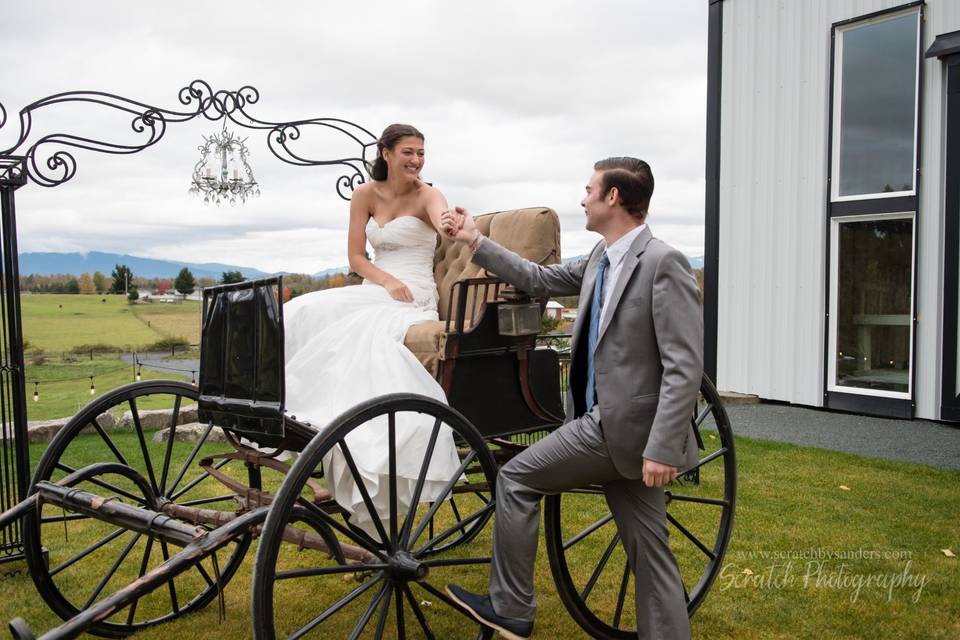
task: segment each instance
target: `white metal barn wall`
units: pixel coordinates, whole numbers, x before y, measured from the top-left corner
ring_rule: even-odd
[[[764,398],[822,407],[823,401],[826,190],[831,24],[905,4],[904,0],[726,0],[723,4],[723,49],[722,53],[717,381],[721,389],[750,393]],[[942,248],[942,69],[939,60],[923,60],[922,133],[922,175],[918,236],[919,246],[917,306],[919,317],[916,357],[916,416],[936,419],[939,405],[940,301]],[[956,0],[927,0],[923,51],[938,34],[960,29],[960,3]]]

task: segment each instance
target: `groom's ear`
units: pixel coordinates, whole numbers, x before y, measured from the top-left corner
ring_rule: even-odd
[[[620,195],[619,188],[613,185],[608,191],[606,196],[607,202],[609,206],[615,206],[620,203]]]

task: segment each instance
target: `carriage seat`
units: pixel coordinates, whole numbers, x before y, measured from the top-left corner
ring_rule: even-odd
[[[438,306],[439,320],[415,325],[408,329],[404,343],[434,377],[438,377],[445,350],[446,330],[452,287],[457,280],[489,276],[483,269],[472,262],[470,248],[441,236],[435,253],[434,274],[439,296]],[[518,254],[541,265],[560,263],[560,229],[558,215],[550,208],[534,207],[483,214],[475,217],[476,224],[481,233]],[[468,315],[472,306],[468,305]]]

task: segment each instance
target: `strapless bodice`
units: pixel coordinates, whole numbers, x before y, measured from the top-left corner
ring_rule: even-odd
[[[367,239],[374,250],[373,262],[376,266],[397,278],[410,288],[418,306],[436,306],[437,294],[433,271],[434,256],[437,240],[437,234],[433,227],[415,216],[405,215],[393,219],[381,227],[371,217],[367,223],[366,230]]]

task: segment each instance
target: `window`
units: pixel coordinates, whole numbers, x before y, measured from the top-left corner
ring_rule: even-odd
[[[837,29],[835,59],[834,132],[832,200],[872,198],[915,194],[917,110],[919,56],[919,11],[912,9],[907,12],[851,24]]]

